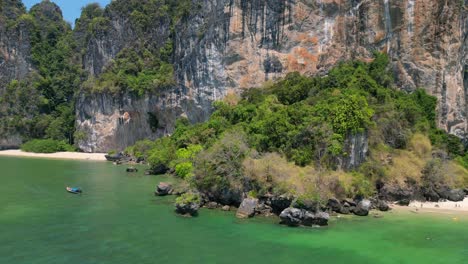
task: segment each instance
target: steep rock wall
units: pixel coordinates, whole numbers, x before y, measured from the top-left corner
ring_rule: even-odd
[[[292,71],[298,71],[306,75],[324,74],[339,61],[351,59],[371,60],[373,51],[381,51],[389,54],[398,86],[409,91],[422,87],[439,98],[438,113],[438,125],[449,132],[466,139],[467,125],[466,111],[467,65],[467,1],[451,0],[375,0],[274,0],[270,1],[252,0],[197,0],[201,7],[193,11],[189,18],[176,25],[174,61],[177,85],[159,95],[147,95],[137,100],[147,103],[149,108],[158,108],[158,119],[170,118],[164,130],[152,131],[143,126],[136,125],[145,132],[118,134],[117,116],[106,114],[91,117],[81,114],[83,107],[77,107],[77,126],[79,130],[85,126],[94,135],[82,141],[79,146],[93,145],[92,150],[106,151],[110,145],[117,146],[117,142],[131,143],[145,136],[153,137],[172,131],[173,117],[186,116],[193,122],[205,120],[209,115],[212,101],[220,99],[230,90],[238,92],[253,86],[258,86],[267,80],[279,78]],[[131,36],[124,18],[115,18],[111,20],[113,33],[101,39],[91,40],[92,45],[85,56],[85,66],[93,74],[99,74],[105,66],[129,40],[119,36]],[[88,103],[95,106],[94,112],[99,112],[99,101],[102,95],[89,96]],[[158,26],[153,39],[165,39],[164,27]],[[173,99],[170,104],[164,104],[162,99],[154,100],[162,96]],[[127,93],[113,99],[119,101],[128,101]],[[115,104],[112,113],[122,108]],[[94,124],[104,124],[106,129]]]
[[[21,1],[15,0],[3,0],[0,10],[0,93],[4,90],[9,82],[14,79],[23,79],[31,71],[30,54],[31,49],[29,32],[25,21],[18,23],[13,23],[16,19],[25,13],[25,9]]]

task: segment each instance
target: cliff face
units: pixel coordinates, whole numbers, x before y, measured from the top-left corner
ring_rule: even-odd
[[[438,112],[439,126],[451,133],[465,138],[467,130],[466,103],[468,47],[468,20],[467,1],[451,0],[405,0],[401,1],[387,0],[372,1],[340,0],[276,0],[272,1],[250,0],[200,0],[198,7],[193,9],[189,18],[178,22],[174,31],[174,63],[177,85],[157,95],[148,95],[138,98],[123,94],[113,98],[103,95],[91,95],[79,100],[77,107],[77,130],[86,130],[91,135],[78,144],[87,151],[105,151],[111,148],[121,148],[144,137],[152,137],[172,132],[175,117],[186,116],[193,122],[205,120],[211,111],[211,101],[220,99],[230,90],[239,92],[243,89],[259,85],[268,80],[273,80],[295,70],[308,75],[326,74],[328,69],[340,61],[351,59],[371,60],[373,51],[381,51],[389,54],[397,83],[400,88],[409,91],[422,87],[439,99]],[[98,75],[112,58],[135,37],[127,19],[109,14],[111,28],[102,35],[90,40],[84,61],[85,68],[92,74]],[[159,23],[147,39],[163,44],[169,33],[167,24]],[[152,131],[145,122],[149,117],[148,113],[156,114],[160,127]],[[126,111],[131,117],[127,124],[120,124],[119,119]]]
[[[25,8],[20,0],[2,0],[0,3],[0,94],[3,92],[9,82],[14,79],[23,79],[29,73],[31,68],[30,59],[30,51],[31,47],[30,43],[29,32],[26,26],[26,21],[15,22],[20,16],[25,14]]]
[[[30,55],[31,48],[30,39],[27,21],[22,21],[17,19],[26,13],[24,5],[18,0],[0,0],[0,97],[4,94],[9,83],[15,79],[24,79],[31,70]],[[0,149],[18,147],[22,142],[21,136],[17,133],[9,130],[0,126],[0,133],[4,134],[0,139]],[[7,111],[7,106],[0,105],[0,120]]]

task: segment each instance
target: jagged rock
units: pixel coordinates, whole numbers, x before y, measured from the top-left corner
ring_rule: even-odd
[[[448,200],[451,193],[451,189],[447,186],[443,185],[444,186],[434,186],[434,190],[436,191],[440,198],[441,199],[446,199]]]
[[[349,205],[348,203],[347,205],[343,205],[340,212],[342,214],[350,214],[352,210],[350,209],[352,209]]]
[[[130,173],[138,172],[138,169],[134,167],[128,167],[126,170],[126,172],[132,172]]]
[[[195,192],[188,192],[176,198],[175,205],[176,209],[176,213],[186,216],[196,216],[198,213],[199,207],[200,209],[202,199],[199,193]]]
[[[417,186],[409,186],[389,185],[384,185],[379,191],[379,199],[386,201],[395,201],[406,200],[410,200],[417,196],[417,194],[415,194],[415,190],[417,190]]]
[[[263,202],[259,202],[255,209],[256,214],[261,215],[267,216],[271,216],[273,214],[272,212],[272,208],[264,203]]]
[[[176,208],[176,212],[179,214],[187,216],[194,216],[198,214],[198,211],[200,207],[200,204],[196,203],[176,203],[175,206]]]
[[[343,207],[338,199],[334,198],[330,198],[332,199],[329,199],[327,205],[329,209],[335,212],[340,213],[343,211]]]
[[[320,206],[319,202],[316,201],[311,199],[296,199],[291,205],[291,207],[301,209],[312,212],[316,212],[320,210]]]
[[[465,195],[468,196],[468,188],[464,188]]]
[[[302,225],[307,226],[312,226],[316,225],[319,226],[323,226],[328,225],[329,215],[328,213],[322,212],[313,213],[302,209],[294,208],[287,208],[282,211],[280,215],[281,223],[289,226],[298,226]]]
[[[225,211],[230,211],[230,206],[228,205],[226,205],[222,207],[222,210]]]
[[[356,207],[353,211],[354,214],[360,216],[367,216],[369,213],[370,208],[371,210],[371,201],[366,199],[365,199],[358,203]]]
[[[294,198],[284,195],[280,195],[282,196],[272,196],[267,199],[267,203],[272,209],[274,214],[279,214],[285,209],[291,206],[293,199]]]
[[[449,192],[447,200],[448,199],[449,201],[460,202],[458,201],[463,201],[465,197],[465,193],[463,189],[454,189]]]
[[[357,205],[357,204],[354,200],[347,198],[343,200],[342,203],[344,206],[348,205],[346,206],[353,207]]]
[[[380,200],[378,200],[376,204],[376,208],[381,211],[389,211],[390,209],[389,205],[384,201]]]
[[[302,222],[303,225],[308,226],[324,226],[328,225],[328,222],[330,217],[328,213],[322,212],[313,213],[309,212],[305,212],[304,214],[304,218]]]
[[[160,182],[156,188],[155,193],[156,196],[164,196],[170,194],[171,194],[172,190],[172,185],[170,183],[162,182],[161,183]]]
[[[283,210],[279,216],[281,220],[281,224],[284,224],[290,226],[298,226],[302,223],[304,216],[304,211],[300,209],[294,208],[287,208]]]
[[[423,187],[422,190],[421,190],[424,197],[427,201],[434,202],[438,202],[441,198],[438,193],[434,190],[433,186],[425,186],[427,187]]]
[[[247,218],[252,217],[255,215],[255,211],[259,201],[257,198],[245,198],[242,202],[240,206],[237,211],[236,216],[238,218]]]

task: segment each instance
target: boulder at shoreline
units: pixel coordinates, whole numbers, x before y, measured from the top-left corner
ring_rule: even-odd
[[[164,182],[161,182],[161,184],[160,182],[156,188],[155,193],[156,196],[163,196],[171,194],[172,190],[172,184]]]
[[[255,214],[256,208],[258,205],[259,200],[256,198],[245,198],[242,202],[240,206],[237,211],[236,216],[238,218],[249,218],[254,216]]]
[[[302,209],[294,208],[286,208],[281,212],[280,216],[281,222],[279,223],[290,226],[295,227],[303,225],[304,226],[324,226],[328,225],[329,215],[328,213],[322,212],[313,213]]]
[[[198,215],[198,211],[201,205],[201,198],[199,194],[190,192],[191,193],[185,193],[176,199],[175,204],[176,209],[176,213],[186,216],[194,216]]]

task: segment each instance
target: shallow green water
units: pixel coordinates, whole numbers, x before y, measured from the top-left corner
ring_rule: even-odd
[[[55,263],[156,263],[428,263],[468,263],[468,220],[466,216],[458,216],[458,221],[453,220],[453,215],[432,216],[407,213],[388,213],[382,218],[349,218],[333,219],[329,227],[320,229],[306,228],[297,229],[276,225],[277,219],[256,218],[249,220],[237,220],[232,212],[202,210],[199,217],[191,219],[176,216],[173,211],[171,198],[157,198],[152,195],[153,188],[162,178],[141,175],[129,176],[123,172],[124,168],[105,163],[42,160],[36,159],[0,158],[0,263],[50,264]],[[86,191],[82,196],[67,194],[64,189],[68,184],[80,186]]]

